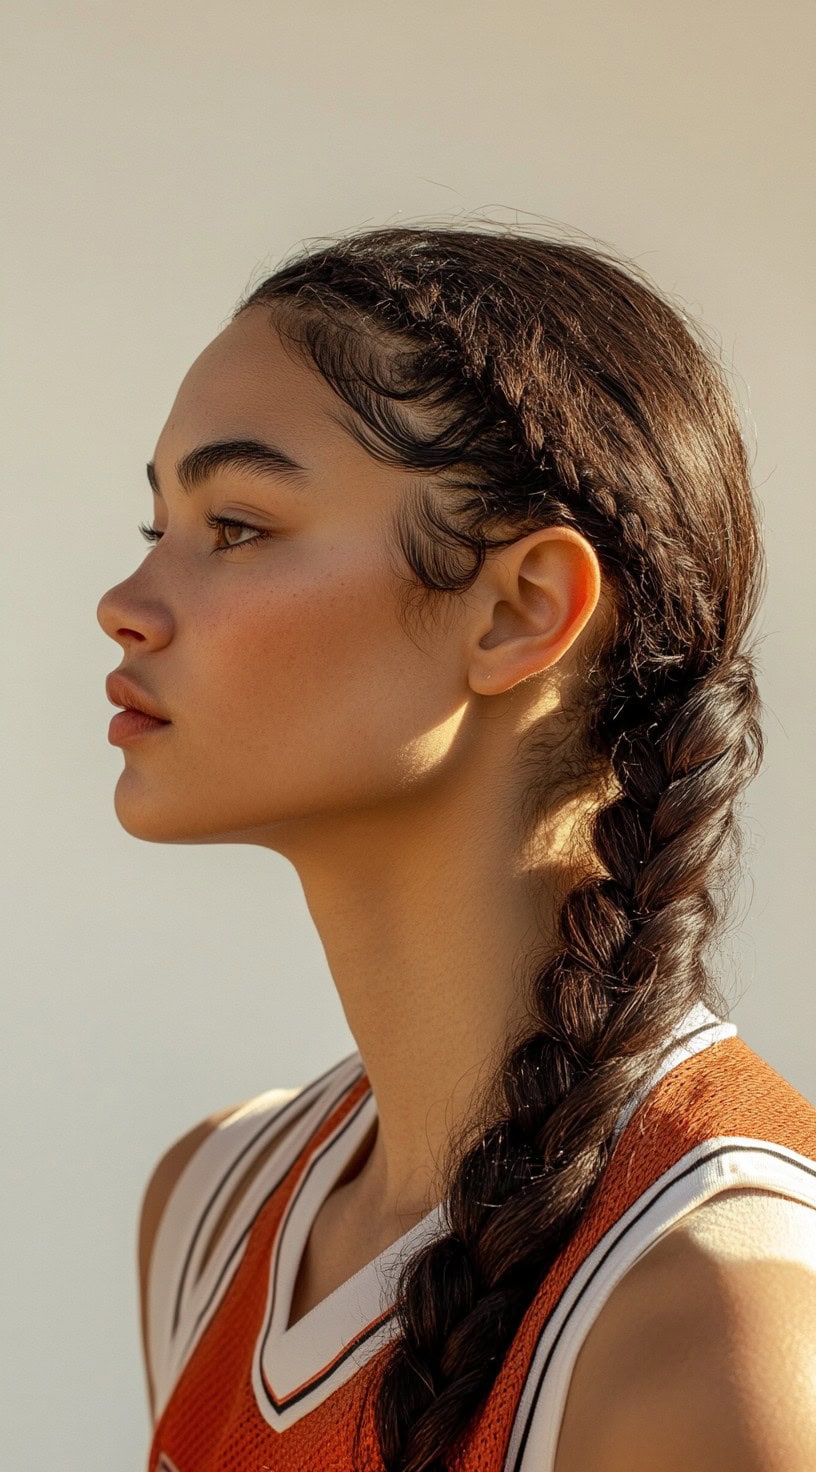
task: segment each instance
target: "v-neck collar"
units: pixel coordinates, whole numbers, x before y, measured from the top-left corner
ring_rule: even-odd
[[[343,1105],[363,1081],[366,1092],[350,1107],[345,1107],[333,1129],[317,1148],[310,1148],[301,1176],[278,1226],[271,1252],[267,1303],[253,1361],[253,1382],[259,1409],[270,1424],[282,1430],[322,1402],[352,1375],[387,1342],[394,1330],[393,1310],[400,1261],[441,1229],[444,1203],[437,1204],[418,1223],[287,1328],[296,1278],[313,1221],[377,1118],[376,1102],[365,1073],[349,1090]]]
[[[270,1425],[282,1431],[316,1407],[349,1379],[393,1337],[397,1327],[392,1313],[400,1264],[423,1243],[446,1229],[442,1218],[446,1203],[440,1203],[384,1251],[371,1260],[291,1326],[287,1328],[295,1282],[310,1230],[317,1214],[377,1118],[376,1102],[366,1074],[358,1072],[333,1109],[339,1116],[330,1132],[316,1148],[312,1140],[305,1146],[306,1163],[277,1228],[271,1250],[266,1308],[253,1357],[252,1378],[258,1409]],[[724,1023],[701,1002],[691,1009],[641,1094],[620,1114],[617,1133],[642,1099],[669,1070],[712,1042],[737,1032],[733,1024]],[[358,1052],[345,1062],[361,1061]],[[316,1111],[322,1111],[322,1100],[317,1100]]]

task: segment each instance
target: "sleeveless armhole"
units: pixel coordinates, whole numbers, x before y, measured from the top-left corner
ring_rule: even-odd
[[[586,1337],[615,1287],[644,1254],[696,1208],[719,1197],[716,1211],[697,1230],[720,1249],[727,1240],[735,1256],[783,1259],[799,1263],[816,1272],[816,1160],[770,1140],[742,1135],[719,1135],[701,1141],[655,1179],[602,1236],[574,1274],[547,1321],[538,1343],[521,1398],[505,1465],[509,1472],[554,1472],[558,1441],[573,1369]],[[640,1103],[664,1076],[697,1052],[736,1036],[736,1028],[709,1015],[708,1027],[701,1007],[699,1027],[672,1049],[636,1103]],[[635,1113],[635,1104],[622,1113],[616,1135]],[[722,1193],[738,1190],[741,1195],[729,1198]]]
[[[308,1141],[326,1101],[339,1097],[362,1067],[357,1052],[303,1087],[271,1089],[243,1104],[221,1121],[196,1149],[175,1182],[164,1207],[152,1249],[146,1284],[147,1351],[154,1391],[154,1418],[157,1423],[185,1364],[221,1300],[241,1259],[252,1222],[263,1201],[287,1174]],[[230,1198],[261,1156],[267,1156],[213,1243],[213,1233]],[[279,1150],[273,1143],[282,1135]]]
[[[620,1281],[644,1254],[697,1207],[735,1188],[749,1189],[754,1200],[724,1198],[717,1204],[716,1235],[720,1244],[733,1233],[734,1246],[741,1256],[773,1258],[800,1263],[816,1273],[816,1169],[813,1162],[779,1146],[747,1138],[732,1137],[709,1140],[667,1171],[601,1239],[573,1277],[541,1337],[520,1404],[517,1428],[529,1419],[520,1463],[509,1456],[507,1466],[522,1472],[554,1472],[558,1440],[572,1374],[581,1349],[597,1317]],[[711,1220],[706,1230],[711,1241],[715,1224]]]

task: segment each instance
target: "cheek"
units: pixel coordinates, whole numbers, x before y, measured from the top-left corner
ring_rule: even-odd
[[[288,588],[244,588],[241,600],[219,619],[205,619],[200,648],[207,664],[206,683],[214,697],[207,723],[210,738],[241,784],[259,781],[268,791],[280,781],[287,790],[316,798],[322,786],[336,800],[366,792],[389,792],[420,764],[423,744],[452,711],[441,656],[424,642],[419,649],[399,622],[395,585],[388,575],[334,569],[332,573]]]

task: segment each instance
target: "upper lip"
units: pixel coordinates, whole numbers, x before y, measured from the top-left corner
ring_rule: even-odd
[[[147,695],[136,685],[119,673],[113,672],[107,676],[105,684],[107,697],[113,705],[134,709],[161,720],[168,720]]]

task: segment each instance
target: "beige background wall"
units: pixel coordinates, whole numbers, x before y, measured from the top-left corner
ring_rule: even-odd
[[[144,470],[183,372],[225,321],[248,282],[305,238],[387,222],[462,219],[471,212],[586,232],[634,258],[716,335],[743,408],[766,518],[770,573],[761,682],[767,706],[768,759],[747,805],[746,881],[723,960],[741,1034],[813,1100],[813,738],[813,297],[812,116],[813,10],[806,0],[617,0],[511,0],[504,3],[247,0],[13,0],[4,7],[4,292],[3,672],[2,1097],[3,1159],[2,1464],[19,1472],[138,1472],[148,1445],[136,1322],[135,1227],[141,1188],[159,1151],[205,1113],[271,1086],[302,1083],[354,1048],[291,869],[260,849],[140,845],[117,825],[111,799],[123,754],[108,745],[104,678],[120,654],[95,623],[96,602],[145,552],[135,524],[150,514]]]

